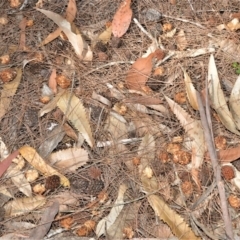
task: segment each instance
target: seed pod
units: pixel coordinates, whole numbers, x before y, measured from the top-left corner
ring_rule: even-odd
[[[61,88],[65,89],[69,87],[71,83],[71,80],[70,80],[66,77],[63,75],[57,75],[56,79],[57,83]]]
[[[10,69],[6,69],[0,72],[0,80],[5,83],[8,82],[12,81],[15,77],[16,77],[17,73],[15,69],[8,68]]]

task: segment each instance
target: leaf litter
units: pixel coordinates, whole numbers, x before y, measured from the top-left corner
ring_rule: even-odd
[[[215,8],[209,12],[209,3],[170,1],[164,2],[144,1],[138,4],[130,0],[90,2],[70,0],[57,5],[50,1],[22,2],[10,0],[3,2],[1,9],[6,12],[12,9],[11,14],[2,16],[0,29],[2,46],[0,50],[0,102],[1,136],[0,189],[0,238],[17,237],[58,239],[72,236],[107,239],[171,238],[176,239],[235,239],[240,235],[238,210],[240,205],[239,191],[240,187],[239,142],[239,48],[239,16],[233,6],[238,3],[226,1],[212,4]],[[206,129],[200,113],[198,96],[200,92],[207,114],[208,127],[213,130],[208,137],[215,140],[218,162],[224,181],[217,179],[209,159],[211,151],[205,140]],[[221,194],[215,187],[217,182],[227,191],[226,209],[231,213],[231,221],[226,224],[227,214],[222,209]],[[218,12],[227,7],[228,12],[222,12],[220,20]],[[198,13],[198,18],[193,18],[193,11]]]

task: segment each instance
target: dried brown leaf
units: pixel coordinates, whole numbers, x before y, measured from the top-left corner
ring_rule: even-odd
[[[49,158],[51,164],[55,167],[59,169],[64,170],[67,172],[75,171],[78,168],[84,165],[88,160],[88,155],[87,151],[81,148],[67,148],[69,149],[61,150],[51,154]]]
[[[66,11],[66,17],[65,15],[66,20],[70,23],[72,23],[75,18],[77,12],[76,1],[74,0],[69,0],[68,5]],[[54,32],[49,34],[44,40],[41,44],[42,45],[44,45],[52,41],[57,38],[60,34],[62,30],[60,29],[62,28],[57,28]],[[36,7],[38,8],[37,4]],[[43,6],[39,7],[40,8]]]
[[[13,159],[19,154],[19,151],[17,150],[15,151],[3,160],[0,163],[0,177],[1,177],[11,164]]]
[[[25,164],[24,159],[20,156],[17,158],[15,158],[17,165],[11,165],[8,169],[6,173],[6,177],[12,178],[11,179],[15,186],[17,186],[19,190],[20,191],[28,197],[31,197],[32,195],[32,190],[31,185],[30,185],[22,171],[21,171]]]
[[[43,239],[45,235],[46,235],[50,228],[55,217],[59,210],[59,204],[56,200],[51,206],[45,209],[40,222],[37,227],[32,230],[29,236],[29,239]]]
[[[24,157],[25,161],[26,160],[37,170],[41,172],[42,174],[46,176],[57,175],[60,177],[61,184],[65,187],[69,187],[70,186],[70,182],[69,181],[65,176],[61,174],[56,170],[46,163],[36,151],[35,149],[29,146],[24,146],[19,149],[20,154]]]
[[[124,195],[127,189],[126,185],[123,184],[119,186],[118,196],[115,202],[113,207],[110,212],[107,216],[100,220],[96,228],[96,233],[98,237],[102,235],[103,234],[108,234],[105,232],[107,229],[107,232],[114,223],[121,212],[123,208],[124,204],[124,199],[123,201]]]
[[[231,162],[237,160],[239,157],[240,159],[240,146],[237,146],[237,147],[225,149],[226,150],[219,150],[218,152],[218,156],[221,162]]]
[[[22,75],[22,71],[20,67],[18,70],[17,68],[17,74],[16,78],[12,81],[4,84],[2,91],[1,89],[0,107],[0,119],[5,115],[8,110],[9,107],[11,102],[12,97],[14,96],[20,83]]]
[[[235,123],[238,129],[240,129],[240,110],[239,106],[240,104],[240,77],[239,75],[235,83],[230,96],[229,101],[229,107],[233,116]]]
[[[88,118],[87,118],[84,106],[83,105],[79,98],[67,91],[60,97],[60,98],[57,103],[57,105],[73,125],[82,135],[89,145],[89,146],[93,147],[94,143],[94,141]]]
[[[178,119],[189,137],[192,139],[191,145],[192,149],[192,155],[191,164],[192,172],[192,176],[199,188],[201,187],[200,182],[198,178],[198,174],[196,173],[202,165],[205,151],[205,142],[204,133],[200,122],[201,121],[192,119],[190,115],[182,108],[179,105],[169,98],[165,96],[166,99],[171,109]]]
[[[107,26],[106,29],[107,30],[105,30],[101,33],[99,34],[98,39],[99,40],[104,44],[107,44],[110,40],[112,32],[112,26],[111,24]]]
[[[180,30],[176,37],[177,46],[180,51],[182,51],[186,49],[188,45],[188,43],[186,39],[185,34],[183,30]]]
[[[81,60],[90,61],[91,61],[93,56],[92,52],[90,48],[86,43],[82,37],[81,34],[76,34],[72,31],[71,24],[71,23],[59,15],[51,11],[40,9],[36,8],[36,9],[44,14],[49,18],[55,22],[66,35],[69,41],[72,45],[77,55]]]
[[[155,141],[154,137],[150,134],[146,134],[142,139],[142,141],[138,149],[138,154],[141,159],[141,161],[142,169],[143,169],[153,161],[155,157],[155,152],[156,150]]]
[[[130,7],[131,3],[131,0],[123,0],[123,1],[120,5],[113,18],[112,25],[112,32],[114,36],[119,38],[123,36],[126,32],[131,22],[132,15],[132,11]]]
[[[53,92],[54,93],[56,94],[57,93],[57,89],[56,74],[56,68],[54,68],[53,67],[52,72],[49,78],[48,85],[49,87]]]
[[[150,195],[149,197],[148,195],[148,200],[154,211],[157,216],[162,220],[168,224],[172,231],[175,236],[182,240],[190,240],[188,239],[195,240],[200,240],[194,233],[181,216],[176,213],[175,211],[168,207],[168,206],[159,196],[155,195]]]
[[[46,138],[39,147],[38,151],[41,157],[42,156],[44,158],[48,156],[57,146],[62,140],[65,135],[65,133],[63,130],[61,125],[58,125],[51,131],[47,134]]]
[[[16,199],[11,201],[4,205],[5,213],[5,217],[11,217],[21,215],[32,211],[35,209],[40,207],[44,205],[46,201],[46,198],[40,195],[39,195],[35,197],[26,198],[28,197],[20,198]]]
[[[136,60],[129,70],[127,75],[126,80],[125,79],[128,88],[131,89],[142,91],[142,87],[144,87],[151,73],[153,65],[152,62],[155,55],[153,54],[155,53],[151,53],[148,57],[144,58],[140,58]]]
[[[227,103],[225,99],[223,91],[221,87],[215,62],[214,57],[211,53],[211,55],[209,61],[208,72],[208,76],[209,86],[208,84],[209,95],[211,102],[212,106],[216,111],[223,125],[230,131],[238,135],[240,135],[240,133],[237,129],[235,124],[233,120],[233,117],[230,111],[229,111]]]
[[[198,105],[196,93],[196,90],[192,83],[192,81],[190,77],[187,73],[185,69],[182,69],[184,73],[184,79],[187,95],[188,99],[190,104],[194,110],[198,110]]]

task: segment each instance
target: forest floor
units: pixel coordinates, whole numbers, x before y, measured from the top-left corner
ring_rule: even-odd
[[[70,2],[74,5],[75,0],[24,0],[10,0],[0,2],[0,139],[0,156],[2,161],[0,167],[0,239],[87,239],[91,238],[110,239],[240,239],[240,174],[238,116],[233,110],[240,98],[236,94],[233,102],[233,87],[239,88],[235,83],[240,72],[239,27],[240,9],[238,0],[209,1],[177,0],[131,0],[132,15],[130,24],[125,34],[118,39],[111,35],[111,23],[116,12],[123,0],[76,0],[76,14],[72,21],[79,31],[72,30],[76,36],[82,36],[85,44],[84,50],[92,54],[91,60],[82,59],[83,53],[78,55],[64,33],[45,45],[40,43],[59,27],[36,7],[54,12],[64,17],[75,9],[67,9]],[[210,98],[204,105],[209,109],[212,133],[208,133],[199,112],[200,106],[195,97],[196,90],[201,93],[203,101]],[[210,150],[218,153],[218,162],[215,170],[211,159]],[[215,104],[213,95],[222,102],[227,102],[222,111]],[[209,148],[209,142],[205,142],[205,134],[215,143],[215,148]],[[210,85],[216,80],[216,70],[220,79],[212,91]],[[139,72],[132,78],[131,74],[134,69]],[[106,34],[104,40],[98,36]],[[234,121],[226,120],[228,115]],[[218,193],[222,186],[222,196]],[[140,86],[138,80],[143,79]]]

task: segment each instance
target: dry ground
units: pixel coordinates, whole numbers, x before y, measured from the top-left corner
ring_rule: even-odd
[[[34,9],[37,0],[29,0],[27,5],[22,11],[14,10],[9,6],[9,2],[2,0],[0,4],[0,15],[6,15],[9,21],[8,25],[0,26],[0,56],[8,53],[11,45],[18,45],[20,33],[19,24],[23,16],[34,20],[34,25],[26,30],[26,44],[31,52],[16,51],[10,55],[10,64],[0,66],[0,70],[9,67],[21,67],[24,59],[30,59],[30,54],[39,53],[43,54],[44,58],[43,62],[31,62],[25,67],[20,85],[11,103],[9,110],[1,120],[0,134],[10,153],[26,144],[36,149],[47,139],[50,123],[58,123],[53,111],[39,119],[38,111],[44,106],[39,100],[43,83],[47,83],[53,65],[59,73],[75,73],[73,80],[73,90],[81,99],[89,114],[91,127],[96,142],[112,140],[104,125],[111,109],[91,98],[93,90],[110,100],[113,105],[119,101],[112,97],[105,83],[110,83],[117,88],[124,81],[127,71],[131,66],[130,61],[134,61],[144,53],[152,42],[132,21],[129,30],[122,38],[120,47],[114,47],[110,42],[106,48],[107,60],[100,60],[96,51],[92,62],[80,62],[69,43],[59,38],[43,47],[38,47],[39,42],[45,38],[49,33],[56,29],[56,25],[42,14]],[[82,146],[89,152],[89,162],[73,173],[65,175],[70,179],[71,185],[68,194],[76,194],[77,204],[70,205],[66,212],[61,213],[58,217],[69,216],[74,216],[75,225],[82,225],[88,220],[93,220],[97,223],[108,214],[116,198],[120,184],[126,184],[128,189],[125,195],[126,209],[131,209],[134,203],[139,203],[138,208],[130,225],[134,233],[134,238],[158,238],[163,237],[162,223],[156,217],[142,190],[137,168],[130,170],[126,163],[137,157],[137,152],[140,142],[127,144],[122,150],[117,146],[90,149],[86,142]],[[151,163],[159,183],[163,182],[169,185],[158,192],[164,199],[169,206],[182,216],[197,235],[204,239],[226,239],[217,189],[212,191],[210,199],[204,204],[193,222],[191,207],[197,200],[200,194],[186,166],[173,163],[172,159],[166,163],[158,156],[166,150],[166,144],[170,143],[176,136],[184,137],[185,133],[179,122],[169,109],[168,114],[160,116],[129,112],[124,116],[128,123],[133,122],[140,128],[141,122],[144,127],[144,131],[153,134],[156,144],[155,160]],[[239,32],[217,31],[216,26],[230,21],[229,14],[239,11],[239,1],[227,0],[221,1],[207,0],[176,0],[176,4],[172,4],[167,0],[132,0],[133,15],[147,31],[156,37],[162,34],[162,24],[171,23],[177,30],[184,29],[189,49],[208,47],[210,38],[207,36],[210,32],[215,38],[232,39],[239,45]],[[176,93],[185,91],[181,67],[186,68],[197,89],[202,90],[207,73],[209,54],[193,58],[170,59],[163,63],[164,75],[149,78],[147,85],[153,90],[152,95],[163,100],[165,108],[169,108],[162,94],[174,99]],[[103,32],[106,21],[111,21],[114,14],[121,1],[99,0],[77,0],[77,16],[74,22],[81,31]],[[237,75],[232,66],[235,58],[216,48],[215,57],[219,75],[223,82],[224,93],[229,96]],[[35,224],[39,223],[41,216],[41,210],[10,219],[2,217],[0,224],[0,236],[12,231],[7,223],[13,221],[29,222]],[[212,116],[214,136],[223,135],[227,140],[227,148],[239,144],[239,137],[225,129],[221,123]],[[213,181],[213,171],[209,162],[205,162],[200,175],[203,193]],[[45,0],[43,8],[63,15],[68,0]],[[151,8],[173,18],[162,17],[154,21],[146,20],[146,11]],[[109,206],[97,203],[95,207],[88,204],[95,199],[102,190],[106,193]],[[232,223],[237,235],[239,227],[239,211],[229,207]],[[66,135],[54,150],[64,149],[74,145],[76,141]],[[8,179],[1,177],[0,184],[7,183],[15,198],[24,196]],[[166,52],[177,49],[175,38],[171,38],[162,42]],[[181,187],[183,182],[190,182],[192,187],[190,193],[183,197]],[[136,129],[121,138],[143,137],[143,131]],[[239,196],[239,191],[232,187],[231,182],[225,182],[227,196],[232,193]],[[188,103],[182,106],[196,119],[200,119],[199,115]],[[60,187],[44,194],[48,198],[67,190]],[[61,236],[75,236],[75,228],[71,226],[68,231],[63,232]],[[190,23],[179,21],[174,18],[181,18],[203,25],[204,29]],[[159,127],[159,122],[169,127],[170,131],[164,133]],[[96,169],[101,170],[101,175],[97,180],[92,177]],[[51,230],[60,228],[59,221],[55,221],[52,225]],[[170,85],[167,81],[174,73],[177,76]],[[31,185],[42,183],[46,180],[43,176]],[[66,63],[66,59],[73,62],[71,70]],[[93,230],[86,237],[96,237]],[[176,172],[182,183],[176,183]],[[105,64],[118,61],[122,63],[109,65]],[[151,130],[158,127],[159,134]],[[130,96],[128,92],[124,92],[126,97]]]

